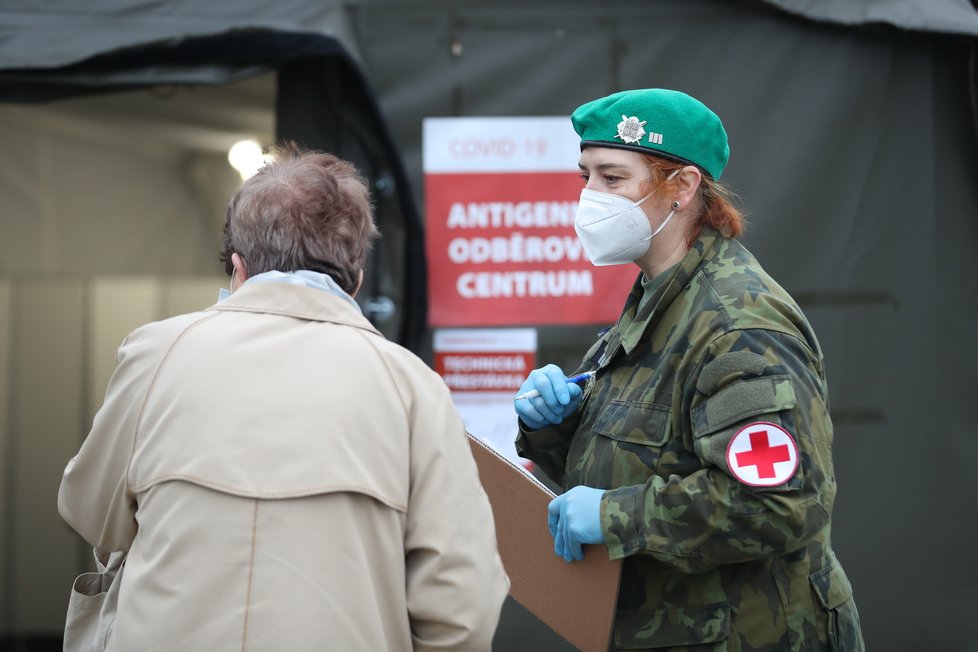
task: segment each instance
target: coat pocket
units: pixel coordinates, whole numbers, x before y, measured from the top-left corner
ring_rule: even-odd
[[[107,587],[103,587],[103,573],[90,572],[78,575],[72,586],[65,626],[63,650],[68,651],[82,651],[99,650],[98,635],[100,615],[107,593]]]
[[[111,632],[115,619],[120,581],[125,557],[124,553],[118,552],[108,556],[107,566],[102,565],[96,553],[96,562],[101,571],[84,573],[78,576],[72,585],[65,624],[63,650],[67,652],[98,652],[104,649]]]

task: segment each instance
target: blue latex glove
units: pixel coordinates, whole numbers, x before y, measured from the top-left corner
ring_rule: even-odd
[[[582,544],[605,543],[600,521],[600,505],[604,490],[583,486],[577,486],[552,500],[548,507],[548,526],[555,541],[555,553],[568,561],[583,559]]]
[[[574,412],[579,404],[583,395],[583,390],[578,384],[566,382],[566,375],[557,365],[551,364],[532,371],[522,385],[517,396],[534,389],[540,392],[540,396],[514,401],[514,407],[519,417],[528,428],[536,430],[548,425],[561,423],[564,417]]]

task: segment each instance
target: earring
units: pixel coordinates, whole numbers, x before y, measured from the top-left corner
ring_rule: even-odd
[[[674,201],[672,204],[672,208],[673,210],[677,210],[679,207],[680,206],[678,201]]]

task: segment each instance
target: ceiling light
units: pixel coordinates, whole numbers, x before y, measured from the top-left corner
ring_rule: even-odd
[[[266,163],[271,160],[271,156],[264,153],[260,144],[253,140],[247,139],[235,142],[228,151],[228,160],[231,166],[237,170],[243,180],[250,178]]]

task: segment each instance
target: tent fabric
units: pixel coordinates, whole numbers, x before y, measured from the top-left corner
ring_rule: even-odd
[[[970,0],[761,0],[786,11],[814,20],[849,25],[884,24],[907,30],[976,36],[978,32],[978,12]]]
[[[176,84],[225,84],[259,74],[285,62],[308,57],[348,57],[343,45],[328,35],[310,32],[282,32],[264,29],[233,29],[227,31],[185,38],[171,38],[104,52],[62,67],[47,69],[28,68],[0,69],[0,101],[42,101],[82,94],[123,90],[149,85]],[[348,65],[359,67],[351,60]]]
[[[352,36],[346,6],[289,0],[281,3],[211,3],[205,6],[183,0],[172,0],[131,8],[114,2],[89,4],[81,8],[59,1],[40,11],[25,2],[0,9],[0,102],[36,102],[168,84],[193,85],[225,84],[304,60],[339,61],[334,77],[342,77],[344,91],[321,110],[348,126],[358,120],[369,125],[339,133],[350,151],[340,150],[338,142],[303,142],[308,146],[332,151],[358,164],[373,184],[379,179],[388,201],[378,202],[377,219],[387,238],[382,245],[390,255],[373,257],[368,280],[388,298],[393,294],[398,318],[395,325],[377,323],[382,333],[417,351],[424,331],[426,292],[421,222],[404,169],[377,101],[357,59],[357,42]],[[277,139],[295,139],[290,131],[295,121],[278,121]],[[310,84],[330,84],[330,80],[314,72]],[[304,104],[297,113],[317,110],[315,106]],[[404,254],[393,251],[403,246]]]
[[[280,31],[315,31],[339,38],[354,57],[358,57],[354,39],[350,36],[345,8],[339,3],[286,0],[272,3],[255,0],[201,3],[190,0],[173,0],[135,3],[116,0],[82,3],[65,0],[50,0],[40,4],[32,0],[7,0],[0,12],[0,68],[60,68],[107,52],[175,39],[200,37],[240,29],[266,29]]]

